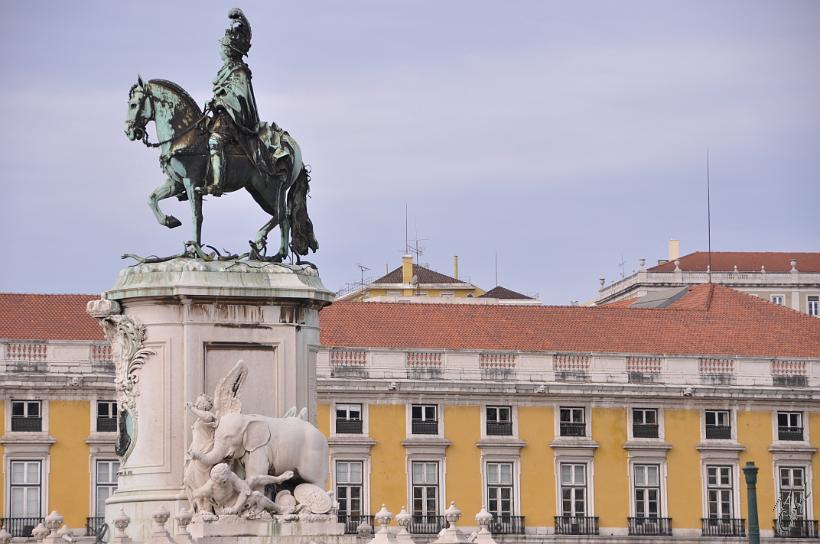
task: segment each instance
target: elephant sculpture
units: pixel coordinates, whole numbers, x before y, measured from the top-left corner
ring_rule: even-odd
[[[205,452],[191,451],[191,458],[210,466],[231,461],[244,468],[244,477],[247,482],[256,482],[254,491],[263,491],[265,476],[294,471],[293,481],[313,484],[323,489],[328,473],[328,444],[324,435],[315,427],[300,417],[289,417],[275,418],[258,415],[237,413],[228,413],[219,418],[211,449]]]

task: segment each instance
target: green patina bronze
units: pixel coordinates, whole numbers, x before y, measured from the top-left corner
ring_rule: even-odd
[[[140,78],[130,90],[125,132],[129,139],[142,141],[150,147],[160,147],[160,165],[167,179],[149,195],[149,205],[160,224],[172,229],[182,224],[176,217],[165,214],[159,207],[159,201],[173,196],[190,202],[193,219],[193,239],[186,243],[186,251],[173,257],[137,259],[143,261],[158,261],[180,256],[189,256],[208,259],[248,257],[254,259],[281,262],[291,251],[301,263],[300,257],[318,249],[306,203],[309,190],[309,176],[296,141],[276,124],[260,122],[251,80],[251,71],[243,59],[252,45],[250,24],[240,9],[233,9],[228,13],[231,23],[220,42],[221,55],[224,63],[213,82],[213,97],[202,111],[185,90],[173,82],[158,79],[145,82]],[[217,252],[209,253],[203,249],[201,235],[203,216],[203,195],[217,196],[245,188],[271,219],[259,229],[247,254],[223,256]],[[267,236],[278,225],[281,235],[278,253],[266,256]],[[145,126],[154,121],[159,142],[149,144]]]

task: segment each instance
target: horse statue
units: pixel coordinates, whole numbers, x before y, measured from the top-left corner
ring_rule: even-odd
[[[203,250],[201,235],[203,216],[203,196],[210,173],[207,124],[210,118],[184,89],[169,80],[154,79],[144,83],[141,77],[130,89],[125,132],[130,141],[140,140],[150,147],[160,147],[160,165],[167,179],[150,194],[148,204],[160,224],[172,229],[181,226],[180,221],[172,215],[166,215],[159,207],[159,201],[173,196],[190,202],[193,219],[193,239],[186,243],[185,257],[213,258]],[[302,160],[300,147],[293,138],[275,124],[262,123],[259,129],[256,155],[237,143],[227,146],[225,156],[227,168],[222,191],[228,193],[245,188],[271,219],[259,229],[247,255],[251,259],[281,262],[292,249],[298,263],[302,262],[299,257],[319,248],[307,213],[306,200],[309,190],[309,174]],[[278,252],[272,256],[266,256],[267,236],[278,225],[281,237]],[[154,120],[158,142],[149,144],[146,125]]]

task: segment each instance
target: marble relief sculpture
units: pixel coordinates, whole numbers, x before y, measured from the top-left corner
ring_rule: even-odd
[[[184,481],[185,493],[196,519],[207,522],[217,520],[220,516],[233,515],[251,519],[276,515],[320,515],[329,513],[333,504],[332,497],[323,489],[328,472],[328,446],[325,436],[305,419],[306,411],[297,412],[294,407],[282,418],[241,413],[240,390],[249,373],[246,365],[240,360],[216,386],[212,400],[206,395],[200,395],[195,403],[186,406],[196,419],[192,426],[193,439],[187,453]],[[272,485],[276,491],[275,500],[265,494]]]

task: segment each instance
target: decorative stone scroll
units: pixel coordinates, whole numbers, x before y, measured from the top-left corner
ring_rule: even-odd
[[[139,371],[144,365],[147,358],[156,352],[144,347],[146,332],[145,326],[139,323],[131,317],[120,313],[121,309],[117,302],[104,299],[89,301],[86,313],[99,320],[106,338],[112,346],[111,357],[115,366],[115,389],[117,393],[117,399],[119,418],[118,441],[115,450],[124,463],[136,444],[138,425],[137,399],[140,395],[139,384]]]

